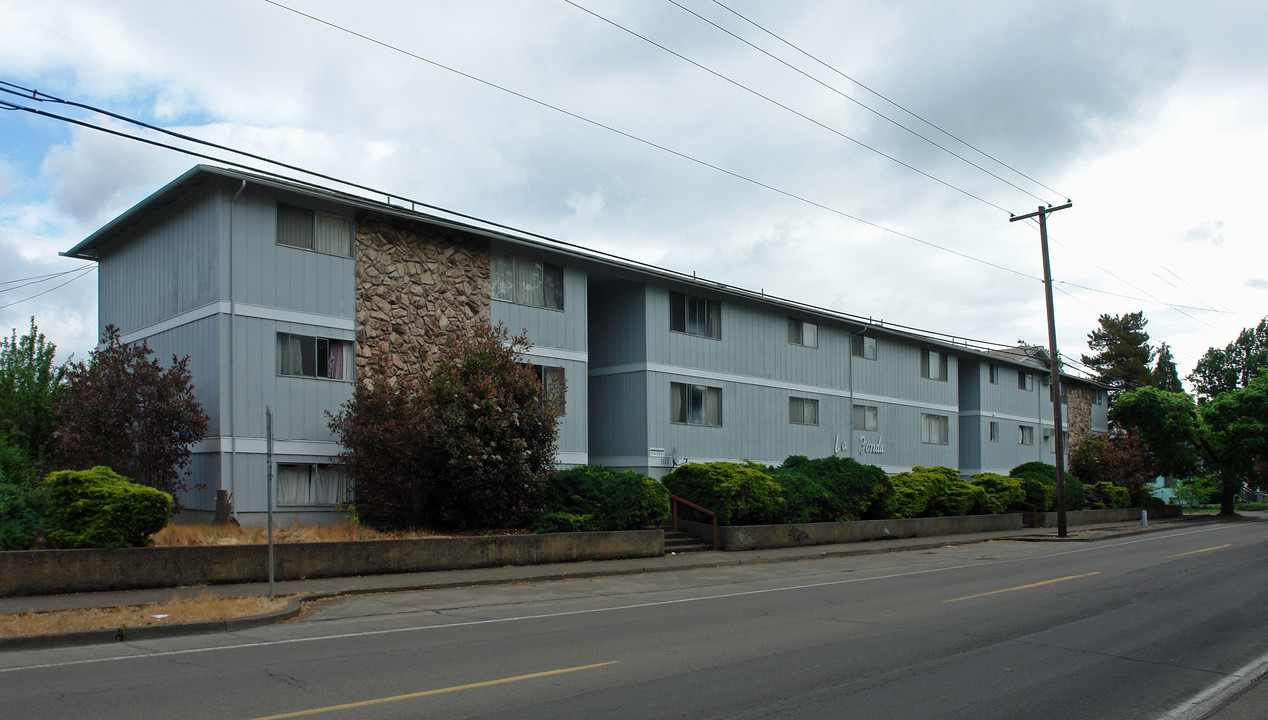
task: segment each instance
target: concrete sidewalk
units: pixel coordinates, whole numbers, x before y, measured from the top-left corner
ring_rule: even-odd
[[[1199,516],[1150,521],[1147,529],[1137,524],[1112,523],[1071,527],[1067,538],[1059,538],[1054,527],[945,536],[877,540],[856,543],[729,552],[712,551],[644,558],[332,578],[275,582],[274,595],[291,597],[287,610],[256,617],[206,622],[137,627],[128,630],[127,640],[242,629],[287,619],[297,615],[303,602],[350,595],[549,581],[789,561],[798,561],[925,549],[991,541],[1086,542],[1230,520]],[[220,597],[268,596],[268,582],[205,586],[0,598],[0,614],[139,605],[195,597],[208,592]],[[111,642],[117,639],[115,629],[36,636],[0,637],[0,651]],[[1246,513],[1232,521],[1262,519],[1262,513]]]

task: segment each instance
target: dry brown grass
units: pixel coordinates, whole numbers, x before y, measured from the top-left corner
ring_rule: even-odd
[[[240,527],[233,524],[171,524],[149,537],[156,546],[181,546],[263,544],[267,543],[267,528],[259,526]],[[437,537],[441,535],[427,531],[401,532],[385,532],[344,521],[324,525],[292,523],[274,528],[274,543],[330,542]]]
[[[134,606],[34,612],[0,615],[0,636],[14,636],[90,630],[114,629],[224,619],[264,614],[286,608],[287,598],[280,597],[270,601],[267,597],[218,598],[208,590],[193,598],[173,597],[172,601]]]

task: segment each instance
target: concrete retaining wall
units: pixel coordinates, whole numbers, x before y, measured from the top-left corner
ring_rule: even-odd
[[[1110,509],[1067,511],[1067,526],[1073,526],[1118,522],[1139,522],[1142,508],[1123,508],[1121,509]],[[1150,507],[1147,511],[1149,520],[1175,517],[1181,517],[1183,509],[1179,506]],[[1057,527],[1057,512],[1044,512],[1038,514],[1038,527]],[[1027,512],[1025,520],[1028,525],[1031,520],[1031,514]]]
[[[277,580],[365,575],[660,556],[664,555],[664,532],[657,530],[343,542],[279,544],[275,546],[275,576]],[[267,545],[167,547],[0,552],[0,597],[225,583],[264,582],[268,580]]]
[[[749,526],[719,526],[718,531],[718,549],[732,551],[856,542],[869,540],[1019,530],[1022,526],[1021,514],[1014,514],[856,521],[852,522],[792,524]],[[712,525],[680,520],[678,529],[712,543]]]

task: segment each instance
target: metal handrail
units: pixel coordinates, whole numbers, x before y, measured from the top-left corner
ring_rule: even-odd
[[[1031,508],[1033,513],[1032,527],[1037,528],[1039,527],[1037,505],[1033,503],[1023,501],[1020,503],[1024,506],[1027,506]]]
[[[678,504],[683,504],[707,515],[712,517],[713,531],[713,540],[712,545],[714,550],[718,550],[718,517],[716,513],[685,499],[669,493],[669,498],[671,502],[672,519],[672,523],[673,530],[678,531]]]

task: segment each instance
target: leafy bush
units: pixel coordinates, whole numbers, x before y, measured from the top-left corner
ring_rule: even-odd
[[[782,506],[782,511],[775,522],[784,523],[804,523],[840,521],[858,519],[854,517],[842,516],[843,507],[840,501],[818,478],[810,477],[797,469],[785,467],[767,467],[766,472],[779,487],[785,501]]]
[[[1091,509],[1104,509],[1127,508],[1133,506],[1128,489],[1102,481],[1085,486],[1084,491]]]
[[[662,479],[669,492],[717,513],[719,523],[727,525],[766,524],[777,522],[782,514],[785,501],[780,487],[762,467],[752,463],[713,462],[709,463],[689,463],[678,467]]]
[[[167,493],[132,482],[103,465],[84,471],[63,470],[49,474],[44,481],[48,496],[46,516],[48,542],[52,547],[67,548],[144,546],[149,535],[167,525],[173,498]]]
[[[537,532],[555,532],[625,530],[653,526],[663,521],[670,512],[667,488],[654,479],[633,471],[618,471],[602,466],[582,466],[553,473],[549,478],[550,496],[546,505],[546,511],[531,527]]]
[[[854,459],[832,456],[808,460],[805,456],[791,456],[784,461],[781,469],[784,473],[772,473],[777,481],[785,490],[785,496],[790,506],[797,504],[794,491],[786,484],[785,473],[790,471],[813,481],[827,495],[819,496],[807,486],[807,500],[816,497],[824,498],[818,503],[819,512],[809,513],[818,519],[799,522],[830,521],[847,521],[861,519],[876,519],[889,517],[889,505],[893,489],[885,472],[878,467],[860,463]]]
[[[532,368],[519,361],[531,345],[524,334],[511,338],[503,327],[480,322],[466,334],[452,334],[424,378],[397,376],[387,357],[375,358],[351,399],[329,424],[347,450],[339,458],[355,479],[357,508],[367,520],[395,527],[413,527],[423,524],[459,528],[500,528],[525,526],[541,515],[549,491],[548,476],[554,467],[558,419],[563,411],[563,388],[548,394]]]
[[[187,358],[174,358],[166,370],[144,341],[124,344],[116,327],[109,324],[98,348],[91,352],[89,362],[70,363],[66,369],[66,381],[55,397],[54,414],[57,424],[52,441],[63,466],[80,467],[107,466],[117,469],[140,483],[167,493],[189,490],[185,468],[190,462],[190,445],[204,438],[209,420],[196,397]]]
[[[44,534],[43,514],[46,501],[45,494],[40,486],[10,483],[0,480],[0,551],[31,549],[35,544],[36,540]]]
[[[981,488],[985,494],[985,506],[988,512],[995,514],[1023,509],[1022,502],[1026,501],[1026,489],[1021,479],[1008,477],[992,473],[982,473],[972,476],[972,483]]]
[[[915,467],[912,471],[898,474],[890,478],[894,489],[894,517],[901,518],[947,516],[957,516],[982,513],[986,508],[986,494],[983,489],[964,480],[955,469],[944,467]]]
[[[1037,504],[1041,511],[1050,511],[1055,509],[1056,495],[1056,468],[1052,465],[1036,461],[1031,461],[1011,469],[1009,476],[1023,479],[1027,492],[1027,501]],[[1074,510],[1084,506],[1085,502],[1083,485],[1077,477],[1068,472],[1064,474],[1066,510]],[[1041,483],[1044,489],[1041,497],[1033,482]]]

